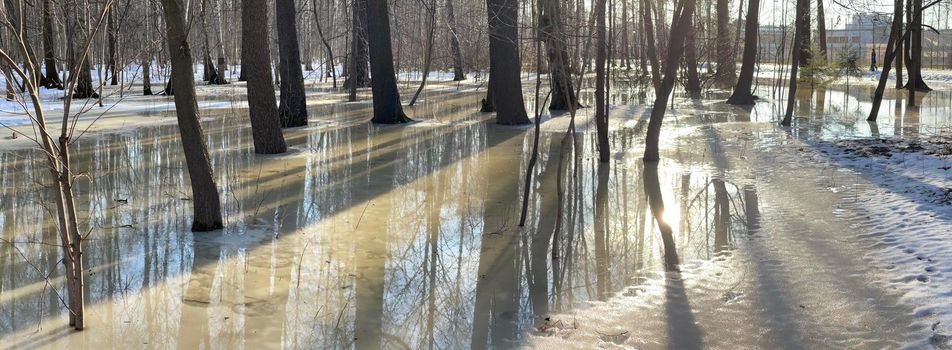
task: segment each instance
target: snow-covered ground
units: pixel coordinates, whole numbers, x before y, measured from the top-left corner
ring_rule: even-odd
[[[844,75],[832,83],[838,85],[864,85],[875,86],[879,81],[882,71],[882,67],[874,71],[870,71],[867,67],[860,67],[860,76],[848,76]],[[948,88],[952,87],[952,70],[944,69],[933,69],[923,68],[922,75],[924,80],[933,87]],[[782,65],[766,63],[758,64],[755,74],[756,78],[765,80],[778,79],[787,79],[789,74],[789,67]],[[891,68],[888,79],[891,82],[890,87],[894,86],[896,77],[895,70]]]
[[[74,99],[69,113],[76,121],[77,130],[92,132],[109,130],[126,133],[134,128],[175,122],[174,101],[171,96],[162,95],[169,69],[152,64],[152,96],[142,96],[141,66],[126,67],[119,85],[109,85],[109,78],[104,76],[96,65],[91,72],[94,87],[102,94],[102,99]],[[36,130],[32,127],[33,109],[31,100],[26,93],[19,93],[14,101],[0,99],[0,151],[35,146]],[[241,108],[246,106],[243,97],[246,93],[244,82],[237,81],[240,71],[240,66],[234,66],[226,72],[227,85],[211,85],[202,81],[203,65],[193,67],[200,112],[214,114],[213,110]],[[344,103],[346,99],[343,90],[333,90],[333,78],[325,76],[318,64],[313,71],[305,71],[305,87],[310,91],[308,105]],[[472,91],[485,88],[485,73],[476,79],[472,73],[465,82],[453,82],[453,72],[435,71],[428,75],[428,88],[421,98],[426,100],[426,93],[437,91]],[[41,88],[40,97],[48,124],[54,133],[58,133],[64,110],[64,90]],[[422,77],[422,72],[411,71],[399,73],[397,86],[406,89],[404,99],[408,100]],[[369,99],[369,89],[362,89],[359,103],[367,103]],[[0,74],[0,87],[5,86],[6,78]],[[344,78],[338,77],[338,87],[342,85]],[[336,74],[340,75],[342,67],[338,66]],[[534,73],[523,78],[535,78]]]
[[[845,210],[838,213],[855,224],[858,234],[871,240],[869,258],[875,262],[882,278],[876,281],[880,287],[901,292],[903,301],[914,307],[917,328],[932,330],[929,342],[939,349],[951,349],[952,343],[949,337],[952,333],[952,169],[952,133],[929,137],[923,140],[883,139],[844,140],[819,145],[818,150],[832,161],[848,168],[870,182],[858,188],[855,200],[844,204]],[[924,342],[916,342],[914,346],[925,346]]]

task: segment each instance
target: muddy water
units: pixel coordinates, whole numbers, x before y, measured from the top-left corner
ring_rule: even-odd
[[[312,109],[311,126],[286,132],[292,152],[278,156],[254,155],[244,113],[237,107],[206,116],[205,128],[228,227],[219,233],[190,233],[190,192],[177,131],[173,126],[142,128],[129,133],[87,135],[76,143],[74,161],[85,177],[77,187],[81,217],[90,230],[86,245],[87,331],[68,331],[61,295],[65,295],[46,185],[48,176],[34,151],[1,152],[0,225],[0,348],[479,348],[529,345],[552,330],[585,327],[567,319],[546,319],[549,315],[569,314],[625,296],[646,295],[675,258],[687,275],[746,276],[764,260],[807,262],[808,248],[789,252],[763,238],[747,244],[750,237],[777,237],[793,242],[790,220],[762,229],[761,213],[776,213],[805,194],[749,174],[746,158],[719,157],[719,142],[749,138],[772,144],[781,135],[774,129],[727,138],[702,126],[722,122],[771,121],[779,105],[765,102],[749,112],[708,101],[677,104],[667,127],[666,160],[653,172],[641,163],[644,90],[615,86],[612,144],[616,154],[610,168],[597,165],[589,120],[580,120],[579,152],[571,154],[560,147],[567,115],[547,120],[525,229],[517,225],[521,192],[532,136],[528,128],[497,127],[476,111],[479,93],[429,92],[423,104],[407,111],[421,122],[407,126],[374,126],[364,123],[371,112],[367,103],[323,104]],[[790,294],[776,300],[769,292],[805,284],[795,296],[810,295],[848,310],[857,309],[853,295],[821,293],[823,286],[810,284],[810,274],[780,281],[775,268],[767,268],[744,284],[762,303],[741,303],[769,320],[746,337],[771,336],[760,345],[823,346],[837,328],[803,326],[817,318],[766,317],[798,309]],[[792,130],[819,135],[868,134],[873,131],[862,122],[863,92],[830,90],[801,98],[800,106],[825,122]],[[690,331],[718,314],[699,307],[697,318],[686,318],[693,304],[682,297],[694,286],[681,284],[666,295],[676,302],[669,315],[648,313],[642,346],[730,344],[708,330],[667,338],[651,332],[651,324]],[[869,346],[895,345],[902,338],[905,310],[880,291],[861,290],[884,305],[882,313],[862,320],[873,325],[852,329],[838,344],[864,344],[856,339],[879,339]],[[930,93],[918,111],[904,109],[879,125],[879,133],[920,134],[948,125],[949,95]],[[714,309],[737,299],[720,290],[701,293]],[[743,330],[745,309],[727,308],[737,330]],[[831,217],[828,205],[805,208],[812,216]],[[664,199],[664,211],[651,211],[649,196]],[[659,221],[671,227],[670,236],[658,233]],[[803,332],[784,332],[791,323]],[[863,273],[861,266],[843,273]]]

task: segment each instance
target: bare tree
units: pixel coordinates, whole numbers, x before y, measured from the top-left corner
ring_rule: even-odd
[[[552,101],[549,108],[553,110],[567,110],[580,107],[572,85],[569,64],[568,43],[568,37],[565,31],[564,19],[562,15],[561,2],[556,0],[541,0],[540,34],[541,38],[546,44],[546,51],[550,76],[552,96]]]
[[[281,79],[279,113],[282,127],[295,127],[307,125],[308,117],[303,74],[301,66],[300,52],[297,33],[295,4],[293,0],[276,0],[275,10],[280,62],[278,66]]]
[[[678,68],[681,61],[684,49],[683,41],[689,30],[696,5],[696,0],[682,0],[677,3],[672,21],[672,29],[669,36],[667,60],[664,77],[656,95],[649,121],[646,134],[646,145],[644,157],[645,162],[656,162],[660,160],[659,144],[660,132],[667,104],[675,83]]]
[[[606,53],[607,49],[605,21],[606,4],[606,0],[596,0],[594,4],[595,17],[594,28],[596,41],[595,46],[595,71],[596,75],[595,84],[595,111],[594,116],[596,124],[599,156],[599,161],[606,164],[610,159],[610,154],[608,134],[608,109],[606,101]]]
[[[692,16],[691,23],[687,36],[684,42],[685,48],[684,58],[683,62],[685,67],[687,80],[685,87],[686,92],[693,98],[698,99],[701,95],[701,86],[700,77],[698,69],[698,62],[696,41],[697,31],[695,27],[695,21]]]
[[[791,57],[791,64],[789,80],[788,95],[786,111],[783,119],[780,125],[787,126],[791,125],[794,109],[795,100],[798,86],[798,68],[805,63],[803,56],[805,52],[803,46],[805,44],[809,44],[809,41],[804,42],[803,38],[805,34],[804,31],[809,31],[809,0],[797,0],[796,7],[795,31],[793,41],[793,47]]]
[[[520,78],[520,58],[518,44],[518,2],[514,0],[487,0],[487,11],[489,34],[490,77],[487,95],[483,110],[491,110],[496,111],[496,123],[510,125],[526,124],[530,123],[524,104]]]
[[[29,51],[26,39],[24,23],[25,13],[23,1],[9,1],[4,3],[8,11],[0,11],[2,26],[13,33],[14,51],[8,52],[5,47],[0,47],[0,63],[4,68],[6,81],[11,81],[16,75],[22,82],[29,101],[21,101],[17,98],[25,113],[29,115],[38,135],[31,136],[22,134],[36,143],[43,152],[54,184],[54,203],[60,239],[60,246],[63,251],[63,262],[66,267],[67,296],[67,306],[69,314],[69,323],[75,330],[83,330],[85,326],[83,241],[86,237],[79,227],[74,188],[79,175],[70,162],[70,146],[73,140],[77,120],[71,111],[71,105],[74,95],[69,93],[64,95],[62,120],[58,139],[54,138],[53,132],[47,122],[42,100],[40,96],[41,78],[37,73],[40,62]],[[104,26],[106,16],[112,4],[111,0],[102,3],[91,26],[83,28],[86,35],[82,41],[71,43],[75,51],[71,57],[75,60],[73,68],[84,66],[95,34]],[[66,91],[72,91],[82,75],[71,74],[66,82]],[[21,69],[11,55],[14,52],[24,58],[25,67]],[[85,2],[76,6],[88,10],[89,4]]]
[[[716,59],[717,63],[716,72],[717,81],[724,85],[729,85],[735,80],[736,68],[734,60],[732,38],[728,25],[729,19],[729,0],[716,0],[716,12],[717,24],[716,33]]]
[[[651,4],[651,0],[642,0],[642,19],[644,27],[644,40],[646,49],[645,52],[650,64],[651,79],[653,87],[657,90],[660,90],[662,85],[662,79],[660,69],[660,63],[657,54],[657,50],[655,42],[656,39],[652,17],[653,7]]]
[[[205,134],[199,119],[193,76],[193,59],[188,41],[187,28],[185,17],[185,4],[180,0],[162,0],[170,56],[172,67],[172,83],[177,93],[174,95],[177,119],[192,190],[193,216],[192,231],[197,232],[213,231],[222,228],[221,204],[217,185],[214,179],[205,141]]]
[[[827,52],[828,49],[827,44],[826,30],[825,15],[823,0],[817,0],[817,41],[819,50],[818,54],[822,55],[823,62],[827,62],[829,59]]]
[[[732,95],[728,99],[726,103],[736,105],[753,105],[757,98],[753,93],[752,88],[754,72],[756,64],[757,55],[760,0],[748,0],[748,8],[745,25],[745,32],[744,37],[745,41],[741,69],[736,85],[734,87]]]
[[[399,92],[397,88],[393,62],[393,56],[391,43],[390,26],[387,0],[367,0],[367,24],[369,51],[371,70],[373,77],[372,83],[373,105],[374,114],[372,119],[372,123],[388,124],[405,123],[413,120],[406,116],[402,109]]]
[[[268,154],[283,153],[287,151],[287,146],[280,127],[281,123],[278,115],[277,104],[273,88],[272,71],[270,62],[271,54],[268,35],[267,6],[267,0],[242,0],[242,33],[244,43],[250,46],[245,49],[244,66],[247,82],[248,102],[255,152],[259,154]]]
[[[463,60],[460,45],[459,36],[456,23],[454,0],[446,0],[446,10],[447,22],[450,32],[450,46],[453,59],[454,81],[460,81],[465,80],[466,77],[464,71]]]
[[[52,4],[52,0],[43,0],[43,30],[44,60],[45,72],[44,79],[41,85],[47,88],[54,88],[63,89],[63,83],[59,76],[56,61],[55,49],[56,45],[56,32],[54,28],[54,9]]]
[[[426,17],[427,33],[421,82],[418,88],[408,104],[409,106],[413,106],[422,92],[424,90],[431,67],[434,39],[434,33],[436,26],[436,2],[428,3],[425,1],[421,1],[422,4],[427,15]]]
[[[369,0],[353,0],[352,18],[351,49],[347,78],[344,83],[347,88],[351,89],[351,95],[355,94],[357,88],[369,86],[370,82],[367,68],[369,60],[368,49],[369,23],[368,12]],[[352,96],[351,100],[355,100],[357,96]]]

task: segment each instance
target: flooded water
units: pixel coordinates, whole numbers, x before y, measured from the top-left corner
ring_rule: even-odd
[[[600,166],[595,156],[594,127],[582,117],[575,154],[561,146],[568,115],[558,115],[544,122],[539,163],[534,173],[527,226],[518,227],[521,195],[533,137],[532,129],[496,126],[490,116],[476,112],[480,92],[430,91],[422,105],[407,110],[419,123],[403,126],[375,126],[365,123],[371,112],[367,102],[322,104],[311,109],[311,126],[287,131],[289,155],[254,155],[245,113],[237,107],[206,113],[204,125],[227,224],[223,232],[190,233],[190,192],[176,126],[145,127],[131,132],[87,135],[75,144],[73,165],[89,178],[76,187],[80,216],[90,231],[86,243],[87,331],[68,330],[60,257],[43,160],[32,150],[1,152],[0,197],[0,348],[360,348],[507,348],[525,346],[587,347],[617,343],[640,348],[747,347],[813,348],[834,345],[865,348],[897,347],[912,330],[909,310],[886,291],[864,286],[865,267],[860,244],[843,234],[850,226],[834,217],[831,209],[850,194],[826,192],[830,181],[855,182],[848,174],[818,173],[809,167],[771,168],[772,161],[802,139],[878,135],[913,137],[948,132],[952,103],[950,92],[930,92],[916,110],[888,96],[878,128],[865,123],[869,89],[833,89],[800,96],[803,120],[787,132],[772,126],[781,104],[764,102],[751,110],[724,106],[722,92],[678,104],[669,114],[663,141],[663,160],[657,167],[642,164],[644,109],[651,93],[618,85],[612,103],[612,163]]]

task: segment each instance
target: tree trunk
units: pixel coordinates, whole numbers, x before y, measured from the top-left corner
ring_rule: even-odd
[[[825,17],[825,12],[823,2],[825,0],[817,0],[817,23],[818,47],[819,51],[816,53],[822,55],[823,61],[824,63],[829,62],[829,58],[827,52],[828,49],[827,44],[826,30]]]
[[[109,11],[107,15],[107,45],[109,58],[108,65],[108,70],[111,75],[110,85],[114,86],[118,84],[118,65],[116,57],[117,53],[117,30],[115,23],[115,16],[114,11]]]
[[[267,0],[242,0],[242,35],[245,39],[244,43],[250,45],[245,51],[245,61],[249,110],[255,152],[259,154],[270,154],[283,153],[288,150],[280,127],[281,123],[278,115],[277,104],[274,93],[272,72],[270,60],[271,56],[269,41],[267,13]]]
[[[796,7],[795,31],[793,41],[793,46],[791,56],[791,67],[789,81],[788,95],[786,111],[783,119],[781,125],[786,126],[790,126],[792,122],[794,107],[798,85],[798,68],[803,63],[804,43],[810,43],[803,40],[804,30],[809,30],[809,16],[810,0],[797,0]]]
[[[736,75],[736,66],[733,57],[733,48],[730,29],[728,28],[729,22],[729,0],[716,0],[716,16],[717,20],[716,29],[716,73],[717,81],[724,86],[728,86],[733,83]]]
[[[220,199],[210,163],[204,134],[199,118],[194,86],[191,51],[187,39],[184,5],[178,0],[162,0],[172,67],[172,79],[178,92],[175,96],[176,113],[192,191],[193,217],[192,232],[214,231],[223,227],[222,223]]]
[[[143,95],[148,96],[153,94],[151,87],[151,64],[152,58],[150,54],[142,60],[143,82]]]
[[[315,22],[319,36],[326,50],[327,58],[324,66],[327,71],[325,76],[331,77],[333,82],[332,88],[337,88],[337,80],[336,69],[334,65],[334,59],[333,52],[330,45],[323,32],[320,18],[319,17],[318,5],[316,0],[312,0],[312,6]]]
[[[517,125],[530,123],[524,104],[520,78],[520,66],[518,28],[518,2],[514,0],[487,0],[487,10],[489,33],[490,74],[489,92],[492,96],[487,95],[487,102],[491,103],[496,112],[496,123],[506,125]]]
[[[393,63],[388,6],[387,0],[368,0],[366,6],[367,30],[371,72],[373,76],[372,84],[373,106],[373,123],[386,124],[406,123],[412,120],[405,115],[402,108],[399,93],[397,87]],[[358,74],[352,70],[351,75]]]
[[[84,53],[85,47],[80,46],[86,41],[83,36],[86,31],[85,28],[86,24],[85,19],[82,14],[83,10],[76,6],[77,11],[67,16],[68,38],[70,61],[69,61],[71,80],[73,75],[76,75],[73,97],[82,99],[89,98],[98,98],[99,95],[92,85],[91,66],[88,57]]]
[[[685,86],[685,89],[692,98],[697,99],[701,98],[701,86],[698,67],[696,40],[697,32],[694,20],[692,16],[690,27],[685,42],[684,65],[686,70],[687,82]]]
[[[912,2],[912,19],[910,28],[911,34],[909,46],[909,50],[911,59],[908,62],[909,75],[907,85],[911,84],[919,91],[931,91],[932,89],[926,84],[922,78],[921,70],[922,66],[922,0],[907,0]],[[914,102],[914,99],[910,99],[910,103]]]
[[[667,60],[664,77],[656,96],[650,116],[646,134],[646,145],[644,159],[646,163],[658,162],[660,158],[659,145],[660,131],[669,98],[673,89],[678,69],[683,55],[684,47],[683,42],[695,10],[696,0],[683,0],[674,14],[671,32],[669,38]]]
[[[353,29],[351,38],[352,42],[352,48],[350,64],[351,64],[345,83],[345,87],[353,89],[369,86],[371,82],[369,77],[367,68],[369,59],[368,54],[368,36],[373,33],[369,33],[369,0],[354,0],[352,23]],[[389,32],[387,39],[389,43]]]
[[[656,37],[654,30],[652,15],[653,10],[652,9],[651,0],[642,0],[642,4],[643,20],[645,32],[646,54],[649,60],[651,72],[651,76],[653,87],[657,90],[661,89],[662,78],[660,71],[660,63],[657,55],[657,51],[655,43]]]
[[[758,40],[759,16],[760,0],[749,0],[745,26],[745,41],[743,55],[743,60],[739,77],[731,95],[727,101],[728,104],[739,105],[753,105],[757,98],[752,92],[753,78],[756,64]]]
[[[84,58],[82,61],[81,67],[76,74],[79,74],[73,96],[75,98],[99,98],[99,96],[92,84],[91,70],[91,66],[88,59]]]
[[[424,55],[424,59],[421,83],[408,104],[409,106],[413,106],[424,89],[427,81],[427,77],[430,71],[431,65],[434,40],[434,33],[436,24],[435,20],[436,12],[436,4],[435,2],[428,5],[424,3],[427,14],[427,40]]]
[[[901,41],[897,41],[896,48],[898,53],[895,58],[896,62],[896,89],[902,89],[903,85],[903,64],[904,48],[903,48],[905,44]],[[899,13],[899,20],[900,28],[902,28],[903,6],[903,0],[896,0],[896,6],[899,6],[895,11]],[[896,33],[894,35],[900,35],[902,34]]]
[[[221,0],[214,0],[215,2],[216,28],[218,41],[216,46],[218,58],[217,57],[218,69],[217,73],[224,83],[228,83],[225,78],[228,67],[228,61],[225,53],[222,21],[223,13]]]
[[[466,79],[458,34],[454,9],[453,0],[446,0],[446,10],[447,22],[450,32],[450,43],[453,60],[454,81],[461,81]]]
[[[606,53],[607,49],[605,19],[606,21],[606,0],[596,0],[594,4],[595,18],[594,26],[595,36],[595,71],[596,75],[595,84],[595,111],[594,115],[597,132],[599,159],[600,163],[607,163],[610,159],[610,154],[608,134],[608,113],[606,99]]]
[[[56,64],[55,49],[55,24],[53,15],[54,11],[52,0],[43,0],[43,32],[44,58],[45,73],[42,85],[47,88],[54,88],[61,89],[64,87],[59,75]]]
[[[279,113],[282,127],[295,127],[307,125],[308,116],[303,76],[301,65],[298,38],[295,20],[296,14],[293,0],[276,0],[275,14],[278,37],[280,64],[279,69],[281,77]]]
[[[627,0],[622,0],[622,27],[621,31],[622,35],[622,47],[623,55],[622,59],[626,70],[631,70],[630,55],[631,51],[630,44],[629,29],[628,25],[629,19],[628,5],[629,1]]]
[[[896,0],[891,28],[884,57],[883,67],[877,87],[874,94],[869,115],[866,121],[876,122],[888,79],[892,61],[896,56],[901,57],[901,48],[903,40],[901,36],[902,26],[902,0]],[[902,69],[897,67],[897,74]]]
[[[541,0],[542,4],[542,15],[540,21],[540,32],[542,39],[546,44],[546,52],[549,68],[552,95],[549,110],[568,110],[580,107],[572,85],[567,44],[568,39],[564,27],[561,4],[558,0]]]
[[[799,15],[796,24],[799,35],[797,40],[796,49],[798,51],[798,63],[800,67],[809,65],[812,58],[811,55],[811,28],[810,5],[808,1],[806,5],[801,5],[799,0],[797,2],[797,11],[800,11],[803,15]],[[800,8],[805,6],[805,9]]]
[[[211,84],[220,85],[229,83],[225,80],[224,75],[225,67],[216,68],[215,62],[213,60],[211,54],[211,47],[208,33],[209,31],[207,21],[207,0],[202,0],[200,10],[200,19],[202,32],[203,46],[203,64],[204,62],[203,76],[204,80]]]

